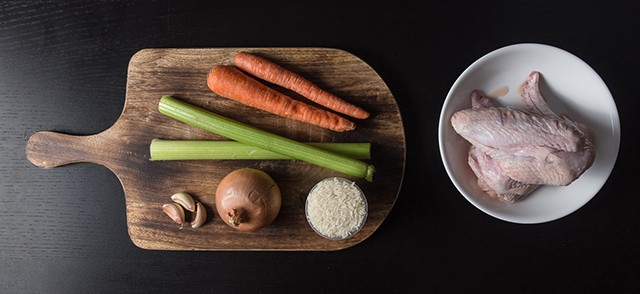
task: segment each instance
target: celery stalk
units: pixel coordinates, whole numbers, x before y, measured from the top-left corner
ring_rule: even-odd
[[[173,118],[186,123],[218,134],[236,141],[288,156],[294,159],[300,160],[356,177],[363,178],[371,182],[375,170],[373,165],[309,145],[256,128],[208,111],[176,99],[170,96],[162,96],[159,105],[159,112]]]
[[[292,159],[292,157],[235,141],[211,141],[173,140],[153,139],[150,145],[150,150],[151,160],[255,160],[283,160]],[[318,148],[356,159],[370,159],[370,143],[317,143],[304,143]]]

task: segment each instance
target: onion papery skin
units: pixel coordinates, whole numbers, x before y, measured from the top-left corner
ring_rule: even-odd
[[[228,225],[236,230],[250,232],[258,230],[272,223],[276,218],[279,213],[281,206],[281,193],[279,187],[271,177],[265,172],[257,169],[249,168],[242,168],[233,171],[224,177],[219,184],[216,191],[215,198],[216,210],[221,219]]]

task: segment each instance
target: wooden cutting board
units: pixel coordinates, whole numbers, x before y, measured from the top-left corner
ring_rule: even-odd
[[[405,139],[401,117],[392,93],[374,70],[359,58],[342,50],[326,48],[212,48],[208,49],[144,49],[134,55],[129,64],[124,110],[113,126],[98,134],[82,136],[45,131],[35,132],[26,145],[27,158],[37,167],[50,168],[77,162],[91,162],[103,165],[115,173],[122,183],[126,201],[128,231],[133,242],[140,248],[162,250],[240,250],[323,251],[344,249],[360,243],[374,233],[390,212],[399,194],[405,166]],[[152,139],[227,140],[222,137],[185,124],[160,114],[157,110],[161,95],[170,95],[211,111],[279,135],[304,142],[372,142],[372,162],[376,168],[373,183],[357,179],[300,161],[286,160],[150,161],[149,146]],[[230,64],[237,51],[251,52],[269,59],[298,73],[335,94],[371,112],[371,117],[365,120],[355,120],[357,127],[354,131],[338,133],[257,110],[219,96],[209,90],[206,84],[206,75],[214,64]],[[270,174],[281,188],[283,201],[281,211],[274,223],[256,232],[238,232],[224,224],[215,211],[214,193],[220,180],[231,171],[243,167],[259,168]],[[331,241],[318,236],[307,223],[304,206],[308,191],[319,181],[330,176],[340,176],[355,180],[365,193],[369,204],[369,214],[363,229],[350,239],[339,241]],[[170,203],[170,195],[180,191],[188,192],[205,205],[208,212],[208,222],[202,227],[193,230],[189,225],[182,228],[170,221],[161,208],[164,203]],[[305,99],[280,88],[275,88],[297,99]]]

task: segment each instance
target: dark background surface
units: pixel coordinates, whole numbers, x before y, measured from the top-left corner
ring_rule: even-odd
[[[236,292],[296,292],[300,290],[352,292],[424,290],[438,292],[640,292],[640,226],[636,116],[640,75],[640,1],[479,1],[472,3],[429,1],[419,4],[398,1],[348,4],[343,1],[280,2],[210,1],[143,1],[137,2],[99,1],[93,2],[3,1],[0,8],[0,293]],[[30,134],[41,129],[78,134],[94,134],[114,124],[124,105],[127,64],[134,52],[147,47],[332,47],[346,50],[365,60],[381,75],[393,93],[401,109],[407,140],[407,165],[401,194],[387,219],[371,237],[357,246],[337,252],[171,252],[139,250],[130,240],[127,231],[124,194],[117,177],[105,168],[94,164],[76,164],[48,170],[35,168],[25,158],[24,146]],[[604,79],[616,101],[621,119],[622,139],[618,161],[608,182],[588,204],[567,217],[539,225],[518,225],[494,219],[475,208],[459,194],[447,176],[440,159],[437,138],[439,112],[447,92],[460,73],[477,58],[499,47],[522,42],[544,43],[567,50],[584,60]]]

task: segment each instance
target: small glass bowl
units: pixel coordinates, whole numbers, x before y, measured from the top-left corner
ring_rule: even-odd
[[[351,237],[360,231],[366,222],[368,215],[368,203],[364,193],[359,186],[352,181],[344,178],[336,177],[331,177],[323,180],[317,183],[310,191],[305,202],[305,214],[308,222],[310,226],[317,234],[326,239],[333,240],[343,240],[347,239]],[[311,195],[318,186],[323,183],[336,180],[342,183],[346,183],[351,186],[355,187],[359,192],[361,197],[360,197],[364,203],[364,215],[360,223],[357,228],[351,231],[348,235],[344,237],[338,236],[333,237],[325,234],[318,230],[313,224],[310,218],[309,213],[309,199]]]

